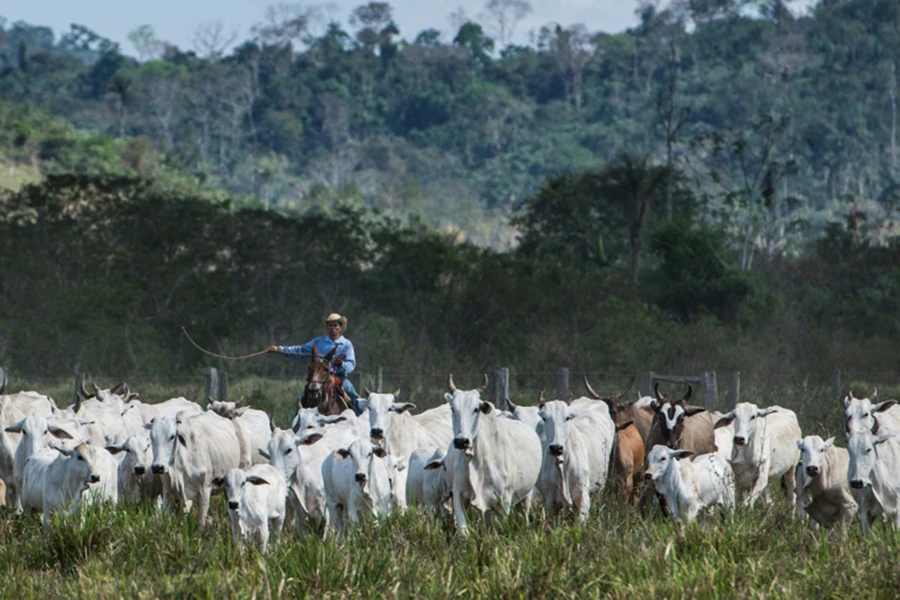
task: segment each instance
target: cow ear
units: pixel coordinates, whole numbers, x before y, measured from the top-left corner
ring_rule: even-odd
[[[453,398],[453,394],[449,393],[445,393],[444,398],[447,403],[451,402]]]
[[[844,400],[844,404],[845,408],[849,408],[851,400],[849,396],[845,396]]]
[[[616,424],[616,431],[620,431],[625,429],[634,423],[630,420],[619,424]]]
[[[835,437],[834,439],[833,435],[832,437],[825,441],[825,448],[826,450],[832,447],[833,447]]]
[[[662,403],[657,400],[658,399],[654,399],[650,402],[649,406],[654,412],[658,413],[662,407]]]
[[[373,449],[373,454],[378,457],[380,458],[384,458],[387,456],[387,452],[382,448],[381,447],[377,447]]]
[[[48,428],[49,432],[55,437],[59,439],[74,439],[72,435],[67,431],[59,426],[53,425],[49,425]]]
[[[684,409],[684,414],[687,416],[692,416],[705,411],[708,409],[701,407],[690,407]]]
[[[727,426],[732,423],[735,417],[734,413],[733,411],[724,415],[714,423],[714,429],[723,427]]]
[[[319,422],[323,424],[332,424],[340,422],[347,421],[346,417],[342,415],[331,415],[329,416],[320,418]]]
[[[494,411],[494,406],[490,402],[486,401],[482,401],[478,409],[484,414],[488,414]]]
[[[72,456],[74,452],[73,450],[59,445],[51,442],[47,445],[56,450],[62,454],[68,457]]]
[[[890,433],[888,434],[875,436],[874,444],[877,445],[881,444],[889,440],[894,438],[898,433]]]
[[[443,459],[436,460],[432,460],[425,466],[425,470],[433,470],[441,468],[443,464]]]
[[[681,459],[688,458],[694,455],[694,451],[681,449],[682,450],[676,450],[671,453],[671,456],[676,459]]]
[[[151,430],[153,425],[153,421],[146,423],[143,426],[143,428],[147,430]]]
[[[214,487],[216,488],[224,486],[225,480],[224,476],[220,476],[215,478],[211,481],[210,487]]]
[[[335,455],[343,459],[350,457],[350,452],[346,449],[339,449],[335,451]]]
[[[243,415],[246,411],[250,409],[250,407],[248,406],[244,406],[235,410],[235,416],[239,416]]]
[[[893,405],[897,404],[897,400],[889,400],[876,404],[873,408],[873,412],[882,412],[888,409]]]
[[[358,398],[357,400],[357,404],[359,405],[361,412],[367,411],[368,407],[368,398]]]
[[[258,453],[266,459],[268,460],[271,458],[270,455],[267,450],[260,448],[259,447],[258,452]]]
[[[177,437],[178,441],[182,446],[187,447],[185,438],[183,434],[179,433],[178,432]]]
[[[18,422],[14,424],[10,425],[5,428],[5,431],[8,432],[21,433],[23,429],[25,420],[23,419]]]
[[[416,405],[412,403],[395,403],[391,406],[390,410],[397,413],[402,413],[416,408]]]
[[[112,445],[108,445],[104,448],[111,454],[115,455],[126,450],[125,448],[121,446]]]
[[[798,449],[802,452],[804,448],[804,442],[802,439],[797,441],[797,445]]]
[[[269,482],[265,479],[259,476],[251,475],[246,478],[246,481],[254,485],[269,485]]]
[[[296,445],[310,445],[314,444],[324,437],[324,434],[317,432],[301,437],[296,439]]]

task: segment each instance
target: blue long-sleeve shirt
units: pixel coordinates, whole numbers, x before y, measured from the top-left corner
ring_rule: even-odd
[[[355,354],[352,342],[341,335],[336,341],[326,335],[318,337],[305,344],[296,346],[278,346],[278,353],[295,359],[310,357],[314,345],[319,356],[324,356],[337,346],[334,358],[341,358],[343,364],[339,367],[333,369],[334,373],[340,377],[345,377],[354,371],[356,365]]]

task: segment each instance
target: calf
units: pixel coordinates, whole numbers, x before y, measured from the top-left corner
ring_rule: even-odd
[[[153,458],[150,436],[145,433],[141,435],[133,435],[123,440],[108,440],[106,449],[118,458],[117,475],[120,501],[134,503],[138,503],[145,499],[154,500],[162,496],[162,482],[160,478],[149,474]]]
[[[663,445],[654,445],[648,456],[648,465],[645,478],[653,482],[657,492],[664,496],[668,510],[676,522],[693,522],[700,510],[719,505],[728,512],[733,511],[735,502],[734,491],[734,475],[730,466],[722,457],[714,453],[703,454],[691,460],[683,460],[695,454],[688,450],[675,450]]]
[[[616,425],[616,439],[613,452],[612,465],[615,473],[622,483],[622,494],[626,503],[633,504],[637,501],[641,481],[643,477],[645,457],[644,445],[638,429],[631,421]]]
[[[795,467],[800,457],[800,453],[797,443],[802,437],[796,415],[793,411],[776,406],[762,409],[751,403],[738,403],[734,410],[724,415],[716,424],[717,428],[733,422],[734,432],[731,465],[735,475],[738,494],[745,504],[752,505],[761,495],[766,503],[771,501],[769,490],[770,482],[782,478],[788,493],[795,489]]]
[[[25,466],[21,498],[22,506],[26,511],[41,512],[41,520],[46,526],[54,513],[60,509],[72,509],[81,502],[90,485],[102,483],[101,476],[95,468],[98,449],[82,440],[72,448],[67,448],[54,444],[35,453]]]
[[[241,547],[248,538],[254,537],[258,538],[258,548],[261,553],[266,553],[271,530],[277,540],[281,532],[285,518],[286,482],[279,470],[267,464],[253,466],[246,470],[237,468],[231,469],[221,476],[214,478],[211,485],[219,488],[225,486],[228,512],[231,521],[233,537],[236,544]]]
[[[874,515],[869,512],[870,507],[881,511],[894,521],[895,526],[900,526],[900,441],[894,432],[876,435],[867,430],[849,432],[847,436],[849,457],[848,477],[851,488],[859,491],[870,487],[872,495],[878,500],[879,505],[866,504],[860,506],[860,516],[864,534],[867,534],[869,522]]]
[[[10,433],[22,434],[15,451],[13,465],[14,484],[17,490],[22,489],[25,467],[28,460],[36,453],[46,447],[52,436],[57,439],[70,440],[74,438],[73,433],[58,424],[53,423],[36,413],[32,413],[18,422],[6,427],[5,432]]]
[[[559,510],[573,510],[583,523],[587,520],[591,503],[591,496],[601,490],[606,482],[615,433],[615,427],[607,411],[578,410],[560,399],[540,404],[540,414],[544,424],[543,451],[542,464],[537,485],[545,500],[546,511],[551,520],[556,520]]]
[[[20,392],[12,395],[0,395],[0,478],[5,484],[5,499],[12,504],[17,504],[18,488],[16,484],[14,464],[15,456],[21,437],[21,433],[14,431],[9,431],[5,428],[20,422],[29,415],[34,414],[48,419],[52,414],[54,405],[49,397],[33,392]]]
[[[442,515],[446,510],[444,504],[449,495],[446,474],[443,464],[445,451],[437,448],[425,447],[416,450],[411,454],[408,463],[408,472],[406,484],[406,497],[408,505],[420,504],[433,512],[436,517]]]
[[[797,503],[812,519],[825,528],[830,529],[837,523],[845,529],[852,520],[859,507],[851,494],[848,476],[849,454],[846,449],[834,447],[834,437],[824,441],[820,436],[807,436],[798,442],[801,458],[797,465],[795,479]]]
[[[259,450],[267,448],[271,435],[272,427],[269,416],[263,411],[245,406],[239,407],[233,402],[220,402],[210,399],[208,406],[208,410],[232,421],[238,440],[241,454],[240,467],[245,469],[255,464],[266,463],[265,459],[260,455]]]
[[[356,439],[348,447],[337,450],[325,459],[322,468],[330,526],[338,532],[344,531],[346,519],[357,523],[362,515],[370,515],[376,519],[388,516],[392,513],[393,504],[387,451],[374,445],[367,439]]]

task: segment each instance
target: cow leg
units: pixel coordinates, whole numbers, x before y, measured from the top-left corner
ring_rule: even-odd
[[[587,522],[591,505],[590,493],[586,487],[581,487],[573,497],[573,507],[576,511],[578,520],[583,524]]]
[[[340,508],[335,505],[329,504],[327,508],[328,517],[326,527],[325,529],[331,529],[339,533],[343,531],[344,525]]]
[[[534,498],[534,489],[531,489],[525,497],[523,502],[524,508],[524,512],[525,520],[526,524],[530,523],[530,514]]]
[[[259,550],[261,554],[265,554],[267,551],[268,543],[270,535],[269,530],[269,526],[268,519],[263,519],[258,532],[259,538]]]
[[[468,534],[467,527],[467,522],[460,493],[454,491],[452,496],[453,500],[453,510],[459,534],[464,536]]]
[[[210,503],[210,488],[208,484],[203,486],[200,492],[200,496],[198,506],[198,510],[199,512],[198,517],[201,527],[205,527]]]
[[[280,539],[285,519],[284,513],[271,520],[271,526],[273,534],[276,540]]]

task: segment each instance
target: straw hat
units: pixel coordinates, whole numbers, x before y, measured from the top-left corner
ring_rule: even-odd
[[[324,321],[327,325],[327,323],[337,321],[341,323],[342,329],[346,329],[348,320],[347,318],[337,313],[332,313],[325,317]]]

